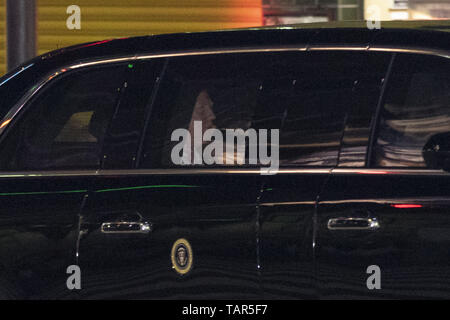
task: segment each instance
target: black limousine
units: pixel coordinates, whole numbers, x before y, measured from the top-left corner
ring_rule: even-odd
[[[442,22],[382,23],[381,29],[370,31],[364,23],[344,25],[319,25],[268,27],[212,32],[152,36],[100,41],[65,48],[36,57],[0,79],[0,299],[101,299],[105,298],[156,299],[355,299],[450,298],[450,72],[450,22]],[[232,129],[245,135],[231,137],[232,143],[243,137],[244,146],[236,149],[218,138],[227,138]],[[278,162],[273,172],[263,172],[268,158]],[[210,143],[217,142],[211,158],[203,158]]]

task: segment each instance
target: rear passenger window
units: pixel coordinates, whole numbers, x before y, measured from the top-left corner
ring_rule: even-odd
[[[396,57],[391,79],[388,84],[388,89],[385,102],[379,122],[378,133],[374,148],[374,166],[379,167],[427,167],[423,154],[424,148],[431,138],[443,133],[450,133],[450,61],[446,58],[422,55],[402,54]]]
[[[158,95],[153,105],[152,119],[148,128],[141,167],[162,168],[175,166],[171,158],[171,152],[178,141],[171,141],[171,134],[177,129],[182,128],[187,130],[194,136],[194,121],[202,121],[202,135],[205,130],[212,128],[220,130],[225,140],[227,129],[254,129],[258,132],[274,129],[279,130],[279,158],[281,166],[334,166],[337,162],[339,147],[347,111],[355,101],[353,91],[360,70],[364,67],[364,53],[360,52],[307,52],[219,54],[170,58],[161,83]],[[247,165],[252,164],[249,154],[252,146],[249,138],[245,153],[245,161],[237,161],[241,154],[227,152],[226,144],[230,141],[223,142],[223,158],[235,159],[234,165]],[[195,154],[191,152],[182,156],[187,159],[184,164],[193,165]],[[203,150],[210,143],[203,140]]]
[[[9,170],[38,170],[76,168],[96,168],[100,167],[102,144],[109,124],[118,105],[121,91],[125,81],[126,66],[111,66],[86,70],[82,70],[67,74],[45,88],[26,107],[23,116],[19,116],[18,121],[7,135],[6,142],[3,146],[2,168]]]

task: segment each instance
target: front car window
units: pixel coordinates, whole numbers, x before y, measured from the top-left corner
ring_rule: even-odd
[[[109,124],[118,105],[121,91],[125,80],[126,66],[108,66],[76,71],[58,78],[52,82],[25,106],[24,114],[19,116],[8,132],[2,150],[3,155],[1,166],[3,170],[39,170],[81,168],[96,168],[100,167],[102,143]]]

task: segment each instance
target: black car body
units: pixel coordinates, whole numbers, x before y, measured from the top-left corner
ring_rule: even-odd
[[[66,48],[37,57],[0,79],[0,251],[0,293],[2,298],[50,299],[87,298],[213,299],[420,298],[450,298],[450,178],[449,167],[450,99],[450,38],[448,22],[399,24],[370,31],[364,24],[337,28],[324,25],[278,27],[143,37],[97,42]],[[203,91],[217,129],[231,128],[280,129],[278,174],[261,175],[260,165],[175,165],[170,161],[171,133],[177,128],[186,128]],[[81,271],[81,289],[68,289],[69,266],[78,265]],[[381,273],[381,286],[372,289],[368,284],[374,265]]]

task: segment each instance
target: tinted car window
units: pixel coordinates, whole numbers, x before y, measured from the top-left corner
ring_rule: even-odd
[[[120,93],[123,86],[126,66],[114,66],[112,67],[103,67],[69,73],[43,89],[41,93],[27,105],[24,113],[7,133],[6,141],[3,146],[2,169],[11,170],[39,170],[63,168],[95,168],[100,166],[101,152],[102,145],[105,134],[119,101]]]
[[[344,167],[364,167],[366,164],[366,158],[372,124],[374,120],[377,106],[381,95],[381,91],[387,74],[389,64],[392,59],[392,54],[376,52],[377,53],[366,53],[363,60],[364,62],[359,74],[359,78],[356,83],[354,89],[354,103],[351,105],[345,125],[345,129],[339,156],[339,166]]]
[[[160,74],[162,65],[158,59],[153,59],[148,63],[144,65],[140,63],[128,63],[127,84],[122,93],[120,108],[117,108],[105,138],[102,153],[104,157],[102,165],[102,169],[128,169],[134,167],[139,147],[140,140],[145,123],[146,117],[145,117],[147,102],[149,98],[153,93],[153,89],[158,82],[158,77]]]
[[[386,99],[379,122],[378,134],[374,148],[374,164],[378,167],[426,167],[427,165],[424,159],[423,150],[429,140],[436,135],[450,132],[450,64],[448,59],[439,57],[421,55],[403,54],[396,57],[391,80],[389,81]]]
[[[158,95],[154,103],[152,118],[147,135],[142,166],[153,168],[174,166],[170,156],[172,149],[177,142],[171,141],[171,133],[179,127],[192,131],[193,120],[202,121],[202,128],[217,128],[223,132],[227,129],[279,129],[280,165],[316,166],[334,166],[337,161],[339,146],[347,110],[354,101],[353,90],[357,76],[364,64],[364,53],[354,52],[288,52],[284,53],[222,54],[171,58],[163,78]],[[235,154],[226,154],[224,145],[224,157],[238,158]],[[251,163],[248,158],[244,164]]]

